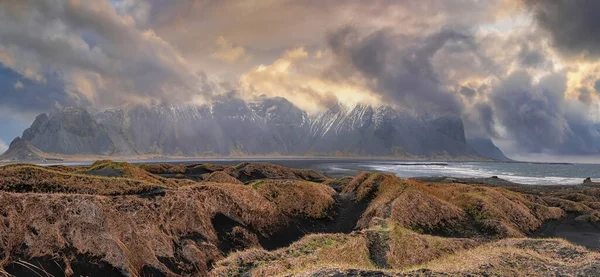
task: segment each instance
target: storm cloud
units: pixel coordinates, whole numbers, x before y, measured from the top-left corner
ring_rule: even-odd
[[[431,61],[432,57],[449,41],[467,41],[468,37],[454,31],[443,31],[419,40],[393,35],[389,29],[380,30],[363,36],[356,30],[348,27],[328,35],[328,42],[333,52],[341,63],[353,67],[369,81],[373,91],[378,92],[385,102],[391,102],[408,109],[459,114],[462,108],[460,102],[455,95],[444,89],[434,70]]]
[[[535,84],[528,72],[517,71],[508,76],[494,89],[491,99],[494,105],[497,116],[508,131],[518,141],[519,145],[530,151],[540,152],[544,149],[556,148],[564,143],[566,135],[570,132],[569,124],[564,116],[564,94],[566,78],[562,75],[549,75]]]
[[[600,30],[600,2],[593,0],[579,0],[575,1],[567,0],[554,0],[550,1],[542,0],[524,0],[533,13],[536,20],[540,27],[549,33],[552,40],[552,44],[560,50],[564,54],[572,56],[579,56],[597,59],[600,55],[600,36],[598,36],[598,30]]]

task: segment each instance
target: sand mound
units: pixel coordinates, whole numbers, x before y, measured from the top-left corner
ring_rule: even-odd
[[[94,163],[88,168],[80,171],[80,173],[89,175],[105,177],[118,177],[139,180],[154,184],[159,184],[168,187],[176,187],[195,184],[194,182],[183,180],[165,178],[151,173],[139,167],[126,162],[115,162],[108,160],[102,160]]]
[[[270,252],[259,249],[253,249],[233,254],[217,263],[210,275],[217,276],[272,276],[279,275],[284,276],[291,273],[335,266],[359,268],[363,270],[371,270],[375,271],[379,268],[399,269],[413,266],[463,250],[472,248],[478,245],[474,240],[462,239],[443,238],[419,234],[392,224],[388,226],[378,226],[346,235],[342,234],[322,234],[310,235],[288,247]]]
[[[142,164],[138,167],[150,173],[159,175],[162,174],[186,174],[188,168],[182,165],[162,164]]]
[[[70,173],[32,165],[10,165],[12,166],[0,167],[0,191],[27,193],[69,193],[103,195],[117,195],[140,194],[148,193],[165,189],[166,187],[159,183],[150,183],[146,181],[124,178],[109,178]]]
[[[575,246],[563,240],[557,239],[507,239],[502,240],[459,253],[455,255],[432,261],[421,266],[423,268],[439,274],[482,276],[594,276],[600,272],[600,253],[592,252],[582,247]]]
[[[241,182],[230,175],[222,171],[212,172],[208,177],[205,178],[203,182],[225,183],[239,184],[243,184]]]
[[[231,167],[225,169],[224,172],[245,183],[255,180],[264,179],[279,179],[302,180],[317,182],[325,181],[327,177],[315,171],[306,169],[293,169],[269,163],[241,163],[241,164]]]
[[[356,226],[362,229],[370,225],[370,221],[374,218],[389,218],[406,228],[429,234],[460,237],[478,236],[487,237],[522,237],[539,228],[544,221],[564,217],[564,211],[555,207],[550,207],[540,198],[536,196],[525,196],[503,188],[451,183],[447,184],[439,183],[429,185],[413,180],[402,180],[391,174],[373,173],[361,173],[344,187],[343,192],[355,192],[359,197],[372,199],[367,209]]]
[[[368,276],[378,277],[387,276],[509,276],[596,276],[600,270],[600,254],[570,244],[562,240],[554,239],[506,239],[473,248],[454,251],[451,255],[445,253],[421,265],[410,267],[406,267],[402,270],[394,269],[382,269],[358,263],[354,264],[332,262],[328,263],[326,258],[289,269],[279,268],[287,272],[286,276]],[[264,272],[275,273],[268,265],[279,260],[259,251],[244,252],[221,261],[213,272],[217,276],[226,276],[222,270],[227,262],[234,262],[227,264],[228,268],[243,269],[239,272],[249,272],[249,276],[258,276]],[[259,262],[257,267],[248,271],[248,267],[255,264],[242,262],[253,261]],[[417,246],[416,251],[413,256],[419,256],[422,249]],[[299,264],[296,258],[288,262],[293,266]],[[408,238],[404,241],[414,241]]]

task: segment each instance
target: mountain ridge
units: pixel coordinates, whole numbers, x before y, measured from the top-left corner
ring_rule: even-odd
[[[462,120],[458,116],[416,115],[386,106],[372,106],[361,104],[351,106],[337,105],[320,114],[309,114],[282,97],[262,97],[256,100],[250,101],[235,98],[221,99],[202,105],[130,105],[91,113],[82,108],[65,108],[52,113],[39,115],[30,127],[24,131],[22,137],[43,152],[62,154],[87,154],[132,156],[149,154],[171,156],[333,156],[347,157],[460,158],[483,159],[466,142]]]

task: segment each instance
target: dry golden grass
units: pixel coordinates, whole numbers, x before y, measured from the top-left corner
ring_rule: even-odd
[[[546,196],[541,198],[549,205],[554,207],[558,207],[567,212],[588,213],[592,212],[591,208],[582,203],[578,203],[570,200],[563,199],[553,196]]]
[[[187,167],[183,165],[163,164],[158,164],[152,163],[154,164],[143,164],[139,165],[140,168],[150,173],[155,174],[185,174],[187,171]]]
[[[468,274],[475,275],[498,276],[555,276],[559,274],[563,276],[596,276],[600,267],[600,254],[596,252],[591,252],[583,247],[575,246],[561,239],[505,239],[439,259],[434,260],[406,271],[410,272],[416,269],[426,269],[453,275],[464,275]]]
[[[203,181],[203,182],[224,183],[238,184],[242,184],[242,182],[241,182],[230,175],[222,171],[216,171],[207,176]]]
[[[114,267],[136,276],[145,265],[167,273],[172,271],[157,260],[157,256],[179,262],[183,271],[202,275],[206,274],[208,263],[223,258],[218,248],[219,238],[211,220],[218,214],[224,214],[235,219],[248,228],[267,235],[286,225],[293,216],[305,217],[322,216],[322,210],[332,203],[328,190],[314,187],[308,184],[265,185],[270,190],[278,190],[282,199],[296,197],[292,203],[262,196],[268,190],[260,191],[252,187],[235,184],[206,184],[166,191],[163,197],[151,198],[142,198],[134,196],[110,197],[88,195],[9,193],[0,191],[0,222],[9,222],[0,226],[0,246],[6,259],[0,262],[0,268],[14,255],[23,255],[27,257],[42,257],[59,255],[65,249],[72,247],[81,253],[102,259]],[[299,186],[308,186],[307,194],[298,194]],[[25,252],[21,252],[21,245],[27,245]],[[106,178],[114,183],[119,178]],[[326,203],[317,203],[322,198]],[[290,193],[285,191],[289,185]]]
[[[398,180],[398,178],[392,174],[377,173],[367,172],[361,172],[352,180],[345,185],[342,191],[344,193],[348,193],[352,192],[356,193],[358,201],[365,199],[372,196],[373,192],[378,189],[381,184],[386,187],[392,183],[396,183]]]
[[[327,215],[327,211],[335,202],[333,198],[335,191],[327,185],[305,181],[287,180],[263,180],[248,184],[264,197],[270,201],[276,204],[280,211],[284,214],[291,217],[322,218]]]
[[[390,249],[388,253],[388,262],[393,269],[402,269],[430,261],[463,250],[473,248],[481,243],[471,239],[445,238],[434,236],[420,234],[393,224],[389,231],[389,237],[388,241]]]
[[[434,184],[426,187],[426,190],[444,200],[456,205],[469,214],[472,219],[484,229],[500,237],[521,237],[540,227],[543,221],[560,218],[565,214],[561,209],[540,204],[540,200],[526,197],[521,194],[513,192],[503,188],[472,185],[448,184]]]
[[[446,184],[426,184],[413,180],[404,180],[390,174],[381,174],[361,173],[343,189],[347,192],[356,191],[359,197],[372,194],[373,199],[356,226],[363,228],[370,226],[372,218],[389,218],[406,228],[427,233],[456,236],[515,237],[522,237],[538,228],[545,220],[561,218],[565,213],[559,208],[549,207],[542,198],[530,195],[528,196],[502,188],[452,183]]]
[[[191,174],[198,175],[215,172],[218,171],[223,171],[231,166],[226,165],[222,165],[206,163],[202,163],[204,164],[195,164],[186,166],[187,170],[186,174]]]
[[[259,249],[251,249],[246,251],[235,253],[217,263],[210,275],[215,276],[283,276],[310,268],[316,268],[334,265],[343,266],[351,266],[363,268],[374,268],[369,259],[367,246],[364,235],[357,233],[348,235],[336,234],[321,234],[309,235],[288,247],[270,252]]]
[[[313,271],[324,268],[359,268],[365,270],[377,270],[370,257],[370,243],[367,233],[374,232],[381,234],[388,239],[383,243],[389,244],[389,249],[385,254],[392,269],[400,269],[413,266],[463,250],[475,247],[479,243],[468,239],[452,239],[422,235],[400,227],[390,222],[390,227],[379,226],[345,235],[341,234],[323,234],[309,235],[288,247],[270,252],[254,249],[236,253],[217,263],[210,275],[217,276],[288,276]]]
[[[235,166],[224,169],[224,172],[245,183],[250,181],[262,179],[279,179],[298,180],[302,180],[318,182],[322,182],[328,179],[327,177],[315,171],[306,169],[294,169],[268,163],[249,163],[242,163]]]
[[[72,251],[107,262],[113,267],[132,276],[138,276],[143,267],[150,267],[166,274],[173,274],[173,269],[159,261],[167,259],[178,266],[177,270],[189,274],[206,275],[209,263],[224,257],[219,248],[219,236],[213,222],[216,215],[222,214],[240,223],[231,230],[226,230],[232,238],[244,240],[243,244],[257,245],[256,236],[253,232],[267,236],[285,227],[296,218],[323,218],[333,204],[334,191],[326,185],[306,181],[290,180],[263,180],[263,185],[244,185],[223,172],[216,173],[213,177],[220,179],[199,183],[162,178],[131,164],[100,161],[89,167],[72,170],[65,168],[51,168],[28,165],[13,165],[0,168],[0,249],[0,268],[15,261],[12,257],[53,257],[65,267],[74,256]],[[139,198],[139,193],[160,189],[162,194]],[[106,172],[123,177],[105,177],[92,175]],[[125,195],[118,197],[107,197],[110,195]]]
[[[4,191],[19,192],[54,193],[76,193],[85,194],[116,195],[139,194],[165,188],[163,184],[125,178],[109,178],[92,176],[81,174],[67,173],[37,166],[25,165],[18,165],[0,168],[0,190]]]
[[[170,276],[185,275],[207,276],[210,264],[217,262],[212,274],[218,276],[236,276],[247,273],[251,276],[304,275],[326,268],[377,270],[381,262],[396,270],[424,269],[460,275],[487,273],[501,275],[544,274],[559,270],[576,275],[590,268],[599,255],[557,240],[496,239],[507,237],[523,237],[547,220],[559,218],[569,211],[584,213],[589,221],[600,220],[598,192],[597,188],[567,189],[539,194],[478,185],[425,183],[381,173],[361,173],[357,177],[332,180],[312,171],[288,169],[270,164],[243,164],[233,167],[211,165],[173,166],[158,165],[142,166],[106,161],[100,161],[89,167],[44,167],[29,165],[13,165],[0,168],[0,268],[21,258],[47,257],[70,269],[69,262],[79,255],[96,258],[131,276],[139,276],[143,268],[151,268]],[[368,201],[369,205],[356,225],[362,229],[349,234],[311,234],[288,247],[269,252],[260,249],[259,240],[268,239],[298,220],[320,220],[329,217],[338,196],[336,190],[357,195],[357,201]],[[202,174],[206,180],[200,183],[191,181],[165,178],[151,173],[182,174],[185,167],[185,174]],[[246,247],[256,247],[224,257],[223,234],[242,250]],[[233,222],[233,226],[215,224],[222,215]],[[475,239],[448,238],[448,236],[471,237]]]
[[[200,164],[184,165],[162,164],[152,163],[154,164],[143,164],[139,165],[139,167],[153,174],[169,174],[173,175],[178,174],[184,174],[199,175],[206,174],[218,171],[222,171],[229,167],[225,165],[218,165],[206,163]]]
[[[113,175],[124,178],[144,181],[150,183],[163,185],[167,187],[176,187],[195,184],[195,182],[188,180],[170,179],[155,175],[143,169],[142,168],[126,162],[115,162],[108,160],[101,161],[94,162],[90,167],[79,171],[83,174],[102,176],[108,176],[105,174]]]

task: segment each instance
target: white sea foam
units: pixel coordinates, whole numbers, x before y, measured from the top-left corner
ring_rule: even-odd
[[[434,164],[430,165],[424,164],[404,164],[400,165],[386,164],[367,164],[364,166],[372,170],[389,172],[393,173],[400,177],[436,177],[440,176],[457,177],[489,177],[494,176],[517,183],[526,184],[551,185],[556,184],[581,184],[583,178],[578,178],[562,176],[547,176],[543,177],[537,176],[528,176],[521,174],[504,170],[497,170],[484,168],[479,164],[456,164],[440,165]]]

